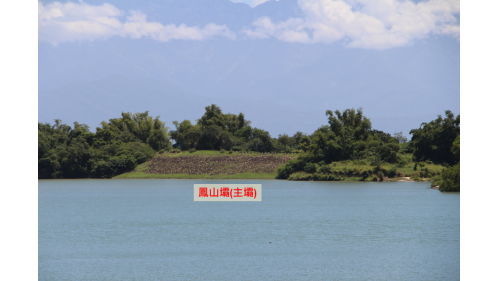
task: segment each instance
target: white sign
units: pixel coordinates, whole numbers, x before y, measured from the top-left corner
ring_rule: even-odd
[[[194,184],[194,201],[262,201],[262,184]]]

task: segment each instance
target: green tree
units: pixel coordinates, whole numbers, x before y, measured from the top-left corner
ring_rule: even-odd
[[[460,133],[460,114],[455,118],[453,113],[448,110],[445,113],[445,118],[438,114],[438,118],[428,123],[422,123],[420,128],[411,130],[412,137],[411,141],[414,147],[414,158],[418,161],[432,160],[435,163],[442,163],[453,164],[456,159],[452,151],[452,146],[454,141]]]
[[[456,160],[459,161],[460,161],[460,135],[458,135],[454,141],[452,145],[452,152],[455,157]]]
[[[96,133],[91,133],[87,125],[75,122],[73,128],[56,119],[54,125],[38,123],[38,178],[76,178],[99,177],[110,177],[134,169],[136,165],[145,162],[155,155],[155,150],[168,150],[171,144],[168,135],[168,129],[158,116],[154,119],[146,112],[133,114],[123,112],[121,118],[112,119],[107,122],[102,122],[100,127],[96,129]]]
[[[457,164],[444,170],[441,177],[441,183],[439,187],[440,192],[441,191],[448,192],[459,192],[460,190],[460,163]]]
[[[342,112],[336,110],[334,114],[330,109],[326,111],[329,126],[324,125],[319,128],[310,136],[303,136],[298,144],[304,152],[300,154],[295,162],[289,162],[278,169],[278,174],[277,178],[288,178],[291,173],[302,171],[310,163],[319,163],[322,161],[327,164],[335,161],[339,161],[351,159],[359,159],[371,156],[379,158],[385,161],[393,163],[397,161],[397,154],[399,150],[399,146],[396,140],[388,134],[371,128],[371,121],[363,115],[362,107],[356,111],[353,109],[347,109]]]

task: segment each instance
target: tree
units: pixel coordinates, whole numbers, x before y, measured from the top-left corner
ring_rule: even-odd
[[[185,120],[179,124],[178,120],[173,122],[175,126],[176,130],[170,132],[170,137],[176,141],[175,147],[179,147],[184,150],[194,148],[199,150],[242,149],[241,147],[248,143],[252,137],[252,130],[250,126],[251,121],[247,120],[242,112],[237,115],[229,113],[223,114],[222,110],[216,104],[205,107],[205,113],[193,126],[189,120]]]
[[[134,169],[136,165],[145,162],[155,155],[155,150],[168,150],[171,144],[167,133],[168,129],[158,116],[154,119],[146,112],[133,114],[123,112],[121,118],[112,119],[107,122],[102,122],[100,127],[96,129],[96,133],[91,133],[87,125],[75,122],[73,129],[57,118],[54,125],[38,123],[38,178],[71,178],[108,177]]]
[[[455,157],[456,160],[459,161],[460,161],[460,135],[458,135],[454,141],[452,145],[452,152]]]
[[[371,121],[363,115],[362,107],[356,111],[353,109],[347,109],[342,112],[336,110],[334,114],[330,109],[326,111],[329,126],[324,125],[319,128],[310,136],[303,136],[300,140],[300,146],[304,152],[299,155],[296,161],[292,161],[279,168],[277,178],[288,178],[290,174],[312,166],[307,164],[324,162],[328,164],[334,161],[340,161],[350,159],[358,159],[373,156],[380,158],[384,161],[393,163],[397,161],[397,154],[399,150],[399,146],[396,140],[388,134],[371,128]]]
[[[422,123],[420,128],[411,130],[412,137],[411,141],[414,148],[413,156],[418,161],[432,160],[435,163],[444,163],[451,164],[455,163],[456,158],[452,151],[452,146],[454,141],[460,133],[460,115],[458,115],[456,119],[451,111],[447,110],[445,113],[445,118],[438,114],[438,118],[428,123]]]
[[[449,192],[460,192],[460,163],[457,164],[444,170],[441,177],[442,179],[439,188],[440,191]]]
[[[401,131],[402,132],[398,132],[394,133],[394,139],[398,142],[396,143],[403,144],[407,142],[407,137],[403,136],[403,132]]]

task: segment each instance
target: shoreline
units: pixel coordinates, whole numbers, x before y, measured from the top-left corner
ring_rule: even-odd
[[[314,180],[316,179],[302,180],[276,179],[276,173],[271,174],[265,173],[255,173],[249,172],[229,175],[225,174],[219,174],[215,175],[203,174],[200,175],[196,174],[150,174],[142,172],[131,172],[129,173],[125,173],[114,177],[111,179],[239,179],[272,180],[295,181],[322,181],[326,182],[330,181],[343,182],[429,182],[430,179],[426,178],[416,181],[413,180],[409,177],[397,177],[391,178],[385,177],[383,181],[362,180],[359,178],[348,177],[331,180]]]

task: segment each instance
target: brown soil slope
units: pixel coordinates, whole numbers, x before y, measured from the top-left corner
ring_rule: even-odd
[[[203,156],[199,155],[172,157],[155,157],[149,161],[147,168],[142,172],[153,174],[197,174],[195,175],[206,174],[214,175],[221,174],[235,174],[247,172],[262,173],[276,173],[276,168],[289,161],[294,158],[287,155],[277,156],[279,155],[265,155],[253,156],[241,154],[240,155],[224,156]]]

